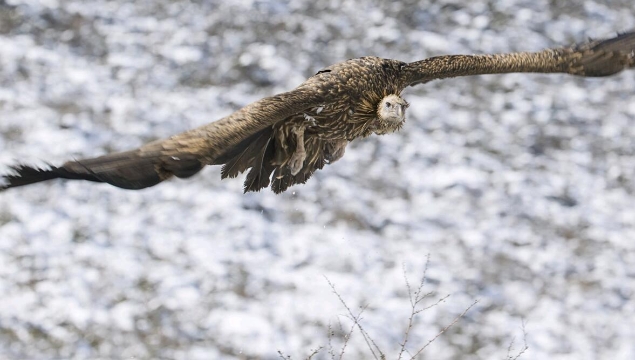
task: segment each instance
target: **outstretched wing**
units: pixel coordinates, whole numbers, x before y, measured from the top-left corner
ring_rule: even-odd
[[[275,123],[311,107],[324,103],[325,92],[318,79],[312,78],[294,90],[262,99],[247,106],[220,120],[166,139],[153,142],[134,150],[106,155],[97,158],[69,161],[59,167],[39,168],[22,165],[11,167],[12,173],[1,177],[0,190],[57,178],[86,180],[98,182],[104,182],[126,189],[140,189],[154,185],[173,176],[185,178],[197,173],[202,167],[209,164],[222,163],[233,157],[253,140],[255,135]]]
[[[525,52],[489,55],[453,55],[433,57],[407,64],[404,69],[405,85],[414,85],[438,79],[462,76],[519,72],[548,73],[567,73],[582,76],[596,77],[612,75],[626,69],[635,67],[635,32],[629,32],[610,39],[596,41],[564,48],[549,49],[538,52]]]

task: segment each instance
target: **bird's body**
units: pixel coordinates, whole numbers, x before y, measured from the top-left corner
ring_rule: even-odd
[[[250,168],[245,185],[245,191],[256,191],[269,185],[270,177],[272,189],[276,192],[282,192],[293,184],[306,182],[314,171],[341,158],[347,143],[357,138],[368,136],[376,132],[381,134],[393,131],[400,127],[402,122],[396,124],[384,122],[377,112],[377,106],[383,98],[391,95],[398,96],[404,88],[400,70],[407,64],[394,60],[371,57],[365,57],[336,64],[319,72],[300,86],[315,89],[323,96],[322,101],[276,123],[272,127],[261,130],[256,136],[263,135],[262,143],[248,140],[245,145],[238,145],[236,149],[246,149],[227,160],[227,155],[212,161],[213,164],[225,164],[222,173],[222,177],[234,177]],[[359,93],[353,90],[365,87],[365,91]]]
[[[374,134],[382,135],[399,129],[404,123],[407,104],[400,96],[406,87],[448,77],[485,74],[519,72],[564,73],[583,76],[607,76],[635,66],[635,31],[609,39],[567,48],[549,49],[540,52],[487,55],[459,55],[441,56],[410,63],[375,57],[366,57],[340,62],[320,71],[293,90],[257,101],[220,120],[166,139],[153,142],[131,151],[106,155],[97,158],[67,162],[61,166],[42,169],[21,165],[13,167],[15,174],[5,175],[6,188],[20,186],[55,178],[78,179],[108,183],[122,188],[139,189],[154,185],[173,176],[184,178],[194,175],[205,165],[223,165],[222,177],[234,177],[250,168],[245,183],[245,191],[257,191],[270,185],[274,192],[282,192],[292,185],[306,182],[315,171],[341,158],[349,141]]]

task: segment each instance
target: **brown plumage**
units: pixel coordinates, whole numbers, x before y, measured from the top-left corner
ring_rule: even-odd
[[[184,178],[194,175],[205,165],[223,165],[222,177],[235,177],[249,169],[245,182],[245,191],[257,191],[270,185],[273,191],[278,193],[295,184],[306,182],[316,170],[339,159],[343,155],[347,143],[356,138],[393,132],[403,125],[407,103],[400,97],[404,88],[433,80],[460,76],[517,72],[560,73],[594,77],[611,75],[635,66],[635,31],[608,39],[565,48],[550,49],[533,53],[528,52],[490,55],[454,55],[434,57],[410,63],[374,57],[358,58],[335,64],[319,72],[292,91],[265,98],[251,104],[220,120],[166,139],[150,143],[134,150],[83,160],[69,161],[61,166],[42,169],[21,165],[12,168],[14,174],[4,175],[5,189],[57,178],[85,180],[108,183],[125,189],[140,189],[154,185],[173,176]]]

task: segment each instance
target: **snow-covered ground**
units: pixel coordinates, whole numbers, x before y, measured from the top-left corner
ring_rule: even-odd
[[[444,303],[422,313],[411,332],[409,351],[414,352],[476,300],[480,302],[424,352],[428,359],[503,359],[514,335],[516,351],[522,344],[521,320],[525,319],[529,359],[635,359],[635,71],[608,78],[586,79],[563,75],[516,74],[445,80],[409,89],[403,94],[411,104],[406,125],[400,133],[353,142],[343,159],[319,172],[307,183],[278,196],[269,191],[243,195],[241,179],[220,181],[220,168],[209,167],[190,180],[173,180],[143,191],[131,192],[101,184],[56,181],[0,193],[0,358],[99,358],[275,359],[279,350],[297,360],[329,342],[329,325],[335,332],[331,341],[338,347],[351,322],[324,277],[328,278],[353,310],[368,304],[361,324],[390,358],[394,357],[406,327],[410,304],[403,276],[404,266],[413,287],[422,273],[430,253],[427,290],[436,292],[425,305],[451,293]],[[131,148],[217,119],[259,98],[293,88],[320,68],[349,58],[372,55],[410,61],[440,54],[523,51],[570,44],[635,28],[633,0],[597,1],[367,1],[129,1],[6,0],[0,4],[0,171],[18,160],[38,163],[88,157]],[[348,360],[371,357],[358,331],[345,349]],[[325,349],[316,358],[329,358]]]

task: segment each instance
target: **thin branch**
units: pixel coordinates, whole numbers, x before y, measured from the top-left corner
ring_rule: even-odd
[[[514,339],[513,337],[508,348],[506,359],[509,360],[516,360],[528,350],[527,339],[527,334],[525,326],[525,322],[523,318],[521,327],[523,334],[523,348],[516,355],[512,357],[511,352],[513,348]]]
[[[441,302],[445,300],[449,295],[441,299],[434,304],[425,308],[417,310],[416,307],[422,300],[433,294],[433,292],[429,292],[421,296],[424,285],[426,282],[430,256],[428,253],[423,274],[419,286],[414,294],[414,298],[407,275],[405,264],[402,264],[403,274],[411,306],[411,312],[406,329],[403,342],[402,341],[398,356],[398,360],[402,359],[404,352],[408,353],[410,355],[406,348],[409,338],[411,330],[414,324],[414,319],[417,314],[439,304]]]
[[[412,293],[409,281],[407,275],[406,267],[405,263],[406,262],[402,263],[402,270],[406,286],[408,293],[409,298],[411,306],[414,307],[414,305],[415,305],[412,297]]]
[[[511,352],[512,351],[515,340],[515,336],[513,336],[509,344],[507,351],[506,360],[508,360],[512,359]]]
[[[331,288],[334,293],[347,311],[348,315],[360,331],[370,350],[373,356],[376,360],[385,359],[385,356],[374,341],[363,328],[360,323],[361,315],[367,307],[367,306],[362,307],[362,309],[356,317],[355,315],[335,288],[335,287],[326,276],[324,276],[327,282]],[[343,356],[346,344],[346,342],[341,352],[340,356],[340,360]],[[379,353],[379,357],[375,352],[375,349]]]
[[[338,359],[338,360],[342,360],[342,358],[344,355],[344,350],[346,350],[346,346],[348,345],[348,341],[350,340],[353,335],[353,330],[355,330],[355,320],[353,320],[353,324],[346,334],[344,336],[344,345],[342,345],[342,351],[340,351],[340,355]],[[343,331],[344,330],[344,326],[343,328],[342,323],[340,320],[340,329],[341,327]],[[361,315],[361,314],[362,313],[358,314]]]
[[[329,319],[328,330],[328,352],[331,357],[331,360],[335,360],[335,353],[332,344],[332,339],[334,335],[334,331],[333,331],[331,323]],[[341,328],[341,324],[340,322],[340,326]]]
[[[422,308],[416,311],[415,314],[417,314],[421,312],[429,309],[438,305],[446,300],[450,297],[450,294],[447,295],[439,299],[434,303],[424,308]]]
[[[417,292],[415,292],[415,304],[416,304],[420,302],[428,296],[432,294],[433,292],[428,293],[423,296],[421,296],[421,292],[426,282],[427,278],[427,273],[429,266],[430,259],[430,255],[429,252],[426,256],[426,260],[423,275],[421,279],[421,281],[417,290]]]
[[[353,322],[349,330],[346,334],[344,338],[345,340],[343,345],[339,356],[339,360],[342,360],[346,348],[355,328],[356,327],[358,318],[353,317],[351,314]],[[366,308],[363,308],[358,315],[359,318],[365,309]],[[350,308],[349,310],[347,306],[347,310],[350,312]]]
[[[315,350],[313,350],[311,354],[305,359],[307,360],[312,360],[313,357],[318,354],[318,353],[323,347],[321,346],[319,347]]]
[[[431,339],[421,348],[410,358],[410,360],[414,360],[416,356],[417,356],[424,350],[441,335],[460,320],[468,311],[478,303],[478,300],[476,300],[459,315],[447,326],[441,330],[438,334]]]
[[[359,329],[367,345],[375,357],[377,358],[377,357],[373,350],[373,345],[379,354],[379,359],[383,360],[386,357],[375,342],[366,331],[366,330],[362,328],[360,323],[358,322],[357,321]],[[364,306],[364,311],[367,307],[368,306]]]

